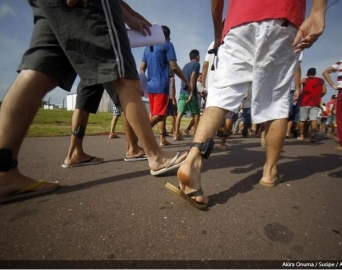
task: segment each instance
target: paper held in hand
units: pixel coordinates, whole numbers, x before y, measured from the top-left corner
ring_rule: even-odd
[[[143,36],[142,33],[136,30],[128,30],[127,29],[128,37],[130,41],[131,48],[140,47],[150,46],[155,45],[160,45],[165,43],[165,37],[162,29],[160,25],[155,24],[150,27],[151,31],[151,35]]]

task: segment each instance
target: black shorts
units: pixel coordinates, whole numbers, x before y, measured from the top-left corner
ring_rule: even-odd
[[[77,73],[81,78],[85,87],[117,80],[121,78],[139,80],[134,58],[132,54],[125,26],[122,19],[119,1],[105,0],[88,0],[88,6],[84,8],[66,6],[66,0],[29,0],[34,15],[34,27],[29,48],[24,54],[17,71],[28,69],[41,72],[58,80],[61,88],[70,91]]]
[[[112,100],[115,106],[121,108],[121,104],[118,95],[116,91],[112,86],[111,83],[101,84],[90,86],[86,86],[81,82],[80,82],[77,89],[76,103],[75,108],[84,110],[89,112],[90,113],[96,114],[97,111],[103,95],[104,89],[106,90],[109,96]]]
[[[172,99],[169,99],[167,109],[167,116],[173,116],[177,115],[175,113],[175,106],[173,104]]]

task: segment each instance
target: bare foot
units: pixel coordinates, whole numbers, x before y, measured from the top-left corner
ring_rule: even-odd
[[[222,144],[224,145],[220,144],[220,145],[216,147],[220,150],[226,150],[230,147],[229,146],[228,144]]]
[[[121,138],[115,133],[110,133],[109,137],[107,137],[111,139],[116,138]]]
[[[142,147],[138,147],[132,150],[128,150],[126,153],[126,158],[135,158],[140,157],[146,154],[145,153],[145,152],[143,148]]]
[[[201,170],[203,166],[203,162],[198,150],[193,148],[190,152],[189,156],[186,160],[180,167],[178,170],[177,175],[179,182],[180,187],[182,191],[186,194],[199,190],[201,187]],[[208,204],[209,200],[206,196],[202,195],[198,196],[191,197],[195,202],[203,204]]]
[[[264,183],[271,184],[275,183],[278,179],[280,177],[276,174],[274,175],[270,178],[271,177],[262,177],[260,181]]]
[[[69,158],[68,156],[64,161],[64,164],[67,165],[74,165],[84,163],[84,165],[87,161],[91,160],[92,164],[100,163],[104,161],[104,159],[102,158],[94,157],[84,153],[82,154],[73,155],[73,156]]]
[[[0,197],[17,192],[26,188],[38,182],[38,181],[23,175],[16,169],[11,169],[10,171],[6,172],[1,172],[0,175]],[[53,182],[47,182],[31,190],[32,191],[37,191],[52,190],[56,189],[59,185],[59,181],[55,181]]]
[[[175,137],[172,139],[175,141],[181,141],[185,139],[180,135]]]
[[[168,141],[166,140],[165,139],[162,143],[161,141],[159,145],[162,146],[166,146],[171,145],[173,144]]]

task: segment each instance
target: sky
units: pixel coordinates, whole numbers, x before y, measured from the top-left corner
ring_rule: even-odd
[[[211,0],[125,0],[129,5],[152,23],[157,23],[161,25],[167,25],[171,30],[171,41],[174,45],[177,57],[177,63],[182,68],[189,60],[189,52],[193,49],[199,50],[202,64],[209,45],[213,39],[214,35],[210,7]],[[33,20],[31,10],[26,0],[0,0],[0,100],[1,100],[17,75],[16,70],[23,54],[28,47],[33,26]],[[304,51],[302,66],[302,77],[304,77],[308,68],[315,67],[317,70],[317,76],[321,76],[321,73],[328,67],[342,59],[342,37],[341,33],[342,19],[341,13],[342,7],[342,0],[328,0],[328,9],[326,19],[326,27],[325,31],[318,41],[309,49]],[[45,96],[44,100],[50,99],[51,104],[62,104],[68,93],[60,88],[56,88]],[[143,52],[143,48],[133,48],[132,51],[139,69]],[[325,102],[329,101],[331,96],[337,92],[327,85],[327,93],[323,100]],[[307,15],[311,8],[311,0],[307,0]],[[73,87],[71,93],[75,92],[79,79],[76,80]],[[176,78],[176,85],[178,92],[180,87],[180,79]],[[225,0],[225,9],[226,11],[228,1],[229,0]],[[336,74],[332,74],[332,78],[336,80]]]

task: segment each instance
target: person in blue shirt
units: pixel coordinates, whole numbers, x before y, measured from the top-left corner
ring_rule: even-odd
[[[186,77],[190,83],[190,88],[182,82],[181,87],[178,103],[178,108],[174,138],[175,141],[182,140],[180,132],[180,125],[181,119],[184,113],[190,111],[193,117],[194,121],[194,134],[196,131],[199,120],[200,112],[200,108],[198,100],[197,89],[197,78],[200,71],[200,55],[198,50],[194,49],[189,52],[190,62],[185,65],[182,70]]]
[[[160,133],[160,146],[170,145],[166,138],[165,120],[167,116],[167,111],[169,99],[170,80],[169,79],[170,69],[182,80],[183,84],[188,86],[189,84],[187,79],[178,65],[176,55],[173,44],[170,41],[170,29],[166,26],[162,26],[165,38],[165,43],[162,45],[149,46],[145,48],[140,68],[140,72],[145,73],[147,69],[148,89],[148,94],[150,106],[150,121],[153,128],[158,122],[158,129]]]

